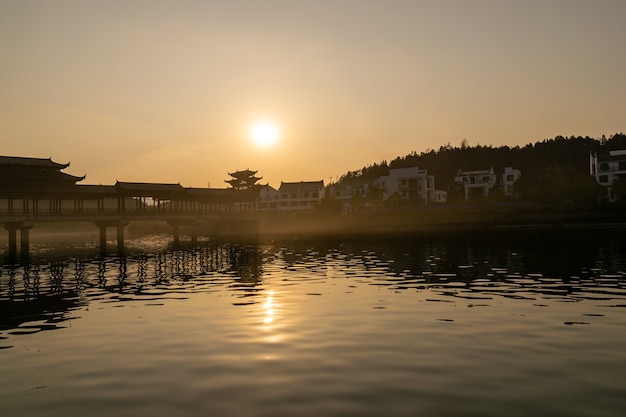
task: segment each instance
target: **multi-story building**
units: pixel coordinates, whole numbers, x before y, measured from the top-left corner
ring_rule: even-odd
[[[342,205],[342,212],[349,213],[361,207],[369,207],[373,204],[373,200],[379,197],[382,204],[382,194],[380,193],[376,184],[377,179],[371,179],[357,178],[342,181],[339,183],[328,186],[328,195],[333,199],[341,201]],[[378,197],[374,197],[374,193],[378,193]]]
[[[282,182],[278,190],[278,211],[309,211],[319,204],[324,196],[325,189],[323,180],[319,181]]]
[[[429,201],[434,201],[433,196],[435,190],[434,183],[434,175],[428,175],[427,170],[421,170],[416,167],[406,167],[408,168],[389,169],[389,175],[378,178],[378,184],[383,191],[383,200],[389,200],[393,196],[402,200],[409,200],[422,201],[427,205]]]
[[[274,188],[268,184],[260,186],[259,192],[259,202],[258,207],[260,211],[274,211],[278,209],[279,191]]]
[[[480,197],[487,198],[491,189],[496,185],[497,177],[492,167],[488,170],[468,171],[459,170],[455,178],[455,182],[462,185],[464,190],[464,196],[466,200],[472,198]]]
[[[613,187],[614,183],[617,179],[626,179],[626,150],[615,150],[607,153],[603,153],[599,154],[593,153],[590,154],[590,174],[595,177],[597,182],[606,188],[607,192],[607,199],[613,202],[617,200],[617,197]]]
[[[511,167],[505,167],[501,180],[503,195],[510,196],[514,194],[513,184],[521,177],[521,172],[519,169],[515,169]]]
[[[503,194],[507,196],[513,195],[513,185],[521,176],[521,170],[510,167],[506,167],[503,174],[499,176],[495,174],[494,169],[473,171],[464,171],[460,168],[455,178],[455,182],[463,187],[465,199],[478,198],[487,198],[492,191],[496,186],[500,186]]]

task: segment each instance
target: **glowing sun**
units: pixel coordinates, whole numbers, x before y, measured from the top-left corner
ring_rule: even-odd
[[[274,123],[267,121],[256,122],[251,128],[250,131],[250,137],[257,145],[262,146],[270,146],[274,144],[277,140],[279,136],[279,131],[277,127]]]

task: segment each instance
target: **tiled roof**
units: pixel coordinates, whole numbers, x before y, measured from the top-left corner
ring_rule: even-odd
[[[64,164],[60,164],[52,161],[51,158],[46,159],[42,158],[19,157],[9,156],[0,156],[0,165],[28,166],[34,166],[38,167],[47,168],[63,169],[68,167],[70,163]]]
[[[324,188],[324,183],[322,179],[322,181],[311,181],[307,182],[303,181],[299,182],[281,182],[279,189],[280,192],[310,191],[318,191]]]
[[[128,193],[126,194],[131,194],[136,197],[148,197],[161,198],[165,199],[173,196],[177,196],[186,190],[179,184],[153,183],[129,182],[121,182],[117,181],[115,185],[118,191]]]
[[[98,195],[105,194],[116,195],[117,191],[116,187],[112,185],[90,185],[78,184],[76,189],[79,193],[98,194]]]
[[[246,170],[238,171],[232,173],[228,173],[229,176],[240,179],[250,177],[257,173],[259,171],[254,171],[247,169]]]

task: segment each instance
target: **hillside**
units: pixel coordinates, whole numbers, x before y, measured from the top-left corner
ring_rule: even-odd
[[[449,144],[442,146],[437,150],[400,156],[389,162],[384,161],[344,174],[338,182],[358,178],[375,178],[388,174],[390,168],[399,168],[416,166],[435,176],[435,182],[438,189],[447,190],[453,199],[455,192],[454,178],[459,169],[468,170],[486,169],[493,167],[496,172],[502,172],[505,167],[510,166],[521,170],[522,176],[517,187],[521,198],[529,200],[592,200],[598,192],[597,185],[589,175],[589,152],[605,152],[618,149],[626,149],[626,134],[620,133],[607,138],[596,139],[588,137],[557,137],[521,147],[499,146],[468,146],[465,142],[459,147],[454,147]]]

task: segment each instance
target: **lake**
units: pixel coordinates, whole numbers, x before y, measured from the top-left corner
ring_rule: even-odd
[[[98,255],[96,239],[81,237],[32,241],[32,254],[28,265],[1,264],[0,273],[0,415],[5,416],[401,416],[621,416],[626,408],[626,247],[622,231],[535,231],[356,237],[263,237],[247,241],[202,241],[173,248],[170,235],[157,235],[128,239],[124,255]]]

